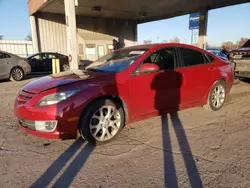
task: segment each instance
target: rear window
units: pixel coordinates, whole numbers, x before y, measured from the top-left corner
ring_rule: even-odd
[[[214,60],[214,59],[211,55],[205,54],[204,55],[207,62],[208,63],[215,61]]]

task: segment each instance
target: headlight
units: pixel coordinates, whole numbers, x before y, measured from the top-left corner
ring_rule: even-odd
[[[44,97],[39,101],[38,106],[47,106],[59,103],[59,102],[64,100],[70,97],[78,92],[80,90],[68,90],[70,91],[59,92],[49,95],[48,95]]]

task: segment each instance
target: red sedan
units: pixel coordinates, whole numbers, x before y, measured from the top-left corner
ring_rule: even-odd
[[[114,139],[126,124],[130,123],[169,112],[197,106],[203,106],[213,111],[219,110],[223,105],[227,94],[229,93],[232,86],[233,78],[232,67],[230,63],[222,60],[210,53],[201,49],[192,46],[180,44],[160,44],[158,45],[145,45],[126,48],[119,50],[105,56],[91,64],[84,70],[70,71],[48,76],[29,83],[21,89],[15,102],[15,114],[22,129],[34,135],[49,138],[76,138],[79,132],[83,138],[95,144],[105,143]]]

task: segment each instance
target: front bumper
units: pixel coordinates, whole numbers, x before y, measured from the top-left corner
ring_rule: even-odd
[[[25,131],[33,135],[46,138],[65,139],[76,138],[78,134],[78,128],[79,114],[80,114],[79,110],[75,108],[70,101],[64,103],[60,103],[57,105],[53,105],[45,107],[37,107],[30,104],[37,100],[35,94],[26,93],[21,91],[15,102],[14,107],[14,112],[17,118],[17,124]],[[45,122],[57,122],[56,126],[48,131],[41,127],[41,123]],[[34,125],[36,121],[39,125]],[[22,98],[19,98],[21,94]]]
[[[17,125],[21,127],[22,130],[26,132],[35,136],[51,139],[72,139],[77,137],[77,131],[76,133],[66,132],[60,132],[57,128],[55,131],[51,132],[47,132],[37,131],[25,126],[18,121],[17,120]]]

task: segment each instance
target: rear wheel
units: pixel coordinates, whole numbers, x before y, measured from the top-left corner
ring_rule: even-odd
[[[216,111],[220,109],[223,105],[225,101],[226,97],[226,89],[225,82],[221,80],[220,80],[216,82],[215,83],[211,89],[211,90],[208,97],[207,102],[207,103],[204,107],[208,110],[212,111]]]
[[[86,140],[92,143],[97,145],[106,143],[112,141],[119,133],[122,129],[124,125],[124,113],[122,108],[120,104],[111,100],[107,99],[108,100],[101,100],[96,102],[92,104],[85,110],[83,115],[80,121],[79,128],[79,132],[82,137]]]
[[[21,81],[24,77],[24,73],[22,69],[18,67],[14,67],[11,72],[10,75],[10,79],[13,81]]]
[[[64,72],[65,71],[68,71],[70,68],[68,64],[63,64],[62,68]]]

